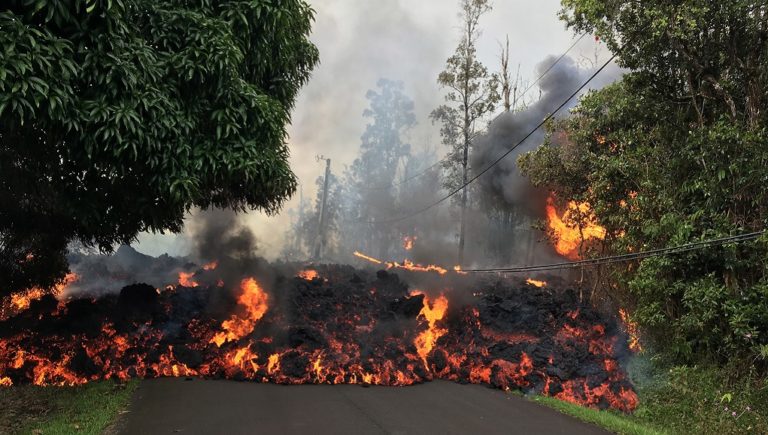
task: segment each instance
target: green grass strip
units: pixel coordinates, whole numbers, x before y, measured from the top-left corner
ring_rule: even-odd
[[[608,411],[602,411],[584,407],[554,398],[542,396],[534,396],[531,400],[554,409],[562,413],[573,417],[584,422],[593,424],[612,432],[623,435],[666,435],[667,433],[647,426],[632,420],[631,416]]]

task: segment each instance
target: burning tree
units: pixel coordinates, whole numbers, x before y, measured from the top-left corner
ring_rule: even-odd
[[[290,0],[274,5],[257,2],[193,3],[135,0],[100,2],[34,2],[11,0],[0,6],[0,45],[5,50],[0,65],[0,293],[38,286],[49,288],[64,276],[68,266],[64,256],[67,243],[74,240],[109,251],[116,243],[128,243],[141,231],[181,231],[184,213],[192,207],[252,208],[274,213],[295,190],[296,180],[288,165],[285,129],[297,93],[318,60],[317,50],[308,39],[314,11],[303,0]]]

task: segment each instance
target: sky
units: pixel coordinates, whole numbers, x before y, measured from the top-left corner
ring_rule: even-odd
[[[340,175],[354,159],[367,121],[361,116],[367,105],[366,91],[375,87],[378,78],[404,81],[406,93],[414,100],[417,123],[407,138],[415,149],[426,147],[436,149],[439,157],[446,153],[440,144],[439,129],[429,121],[429,113],[443,102],[444,93],[437,84],[437,76],[459,41],[459,0],[308,0],[316,12],[316,20],[311,38],[320,51],[320,63],[315,69],[309,82],[301,91],[292,116],[288,141],[291,151],[291,165],[302,187],[279,215],[270,217],[258,212],[251,212],[241,217],[253,230],[260,242],[260,254],[274,260],[280,253],[282,242],[302,193],[306,199],[316,195],[315,180],[324,173],[324,163],[317,161],[317,155],[332,159],[333,172]],[[478,56],[490,71],[499,71],[500,43],[508,36],[510,40],[511,64],[520,66],[522,80],[535,81],[535,66],[549,55],[561,55],[577,37],[557,17],[560,0],[495,0],[492,11],[481,18],[480,25],[483,32],[478,42]],[[149,255],[185,255],[189,249],[188,234],[170,235],[142,234],[134,247]],[[591,67],[596,55],[602,60],[608,56],[607,50],[588,37],[582,40],[570,54],[580,62]],[[537,90],[532,88],[528,96],[534,98]]]

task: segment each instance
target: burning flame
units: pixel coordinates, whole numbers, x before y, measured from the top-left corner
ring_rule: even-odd
[[[547,282],[545,281],[539,280],[535,280],[531,278],[528,278],[526,281],[527,284],[532,285],[539,288],[545,287],[547,284]]]
[[[403,248],[407,251],[409,251],[413,249],[415,241],[418,238],[415,236],[405,236],[403,239]]]
[[[218,266],[218,261],[213,261],[209,263],[204,265],[203,266],[202,268],[207,271],[211,271],[216,269]]]
[[[58,284],[50,291],[35,287],[25,291],[13,294],[10,297],[10,301],[12,312],[18,313],[27,310],[30,306],[32,301],[38,300],[47,294],[51,293],[56,296],[61,295],[68,286],[78,280],[80,278],[74,273],[67,273],[63,281],[59,284]]]
[[[242,293],[238,300],[238,304],[245,309],[245,313],[244,317],[233,315],[230,319],[223,322],[221,326],[223,330],[214,335],[210,342],[215,344],[220,347],[224,343],[237,340],[252,332],[257,321],[261,319],[268,309],[268,296],[254,278],[247,278],[242,281],[240,286]]]
[[[430,298],[424,294],[423,306],[418,315],[428,321],[428,328],[419,334],[414,341],[418,354],[424,363],[425,367],[429,370],[427,357],[434,347],[438,339],[446,333],[448,329],[436,327],[436,322],[444,317],[448,307],[448,300],[444,295],[440,295],[434,302],[430,303]],[[417,291],[410,293],[413,295],[417,295],[421,293]]]
[[[315,270],[309,269],[305,270],[303,270],[298,273],[297,276],[308,281],[311,281],[319,277],[319,273]]]
[[[179,278],[178,280],[179,284],[185,287],[198,287],[199,284],[193,279],[195,272],[185,272],[181,271],[183,272],[179,272]]]
[[[606,229],[596,223],[596,218],[588,203],[577,203],[573,201],[569,201],[567,210],[560,216],[555,208],[554,199],[550,196],[547,201],[546,209],[548,224],[554,235],[556,251],[561,255],[572,260],[580,259],[579,249],[583,242],[593,239],[603,240],[606,235]]]
[[[642,347],[640,343],[638,327],[637,323],[632,321],[628,313],[624,308],[619,308],[619,314],[620,318],[625,327],[627,333],[629,337],[628,344],[631,351],[637,352],[642,352]]]

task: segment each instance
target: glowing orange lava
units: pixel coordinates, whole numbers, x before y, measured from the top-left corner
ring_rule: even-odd
[[[567,210],[560,216],[554,204],[554,199],[550,196],[547,201],[546,209],[548,224],[554,235],[556,251],[561,255],[572,260],[580,259],[579,249],[584,242],[594,239],[603,240],[606,235],[606,229],[596,223],[596,218],[588,203],[577,203],[570,200]]]
[[[424,363],[425,367],[429,370],[427,361],[427,357],[434,347],[438,339],[446,333],[448,329],[436,327],[436,322],[444,317],[448,307],[448,299],[443,295],[439,296],[434,302],[430,303],[430,298],[424,294],[423,306],[418,315],[428,321],[428,328],[419,334],[414,341],[418,354]],[[411,292],[412,295],[419,294],[419,291]]]
[[[198,287],[199,284],[193,279],[195,272],[185,272],[181,271],[183,272],[179,272],[179,276],[178,280],[179,284],[185,287]]]
[[[214,335],[210,342],[215,343],[218,347],[227,342],[237,340],[252,332],[257,321],[261,319],[268,309],[268,296],[254,278],[247,278],[242,281],[240,286],[242,293],[238,300],[238,304],[243,307],[245,311],[244,316],[233,315],[230,319],[223,322],[221,326],[223,330]]]
[[[308,270],[303,270],[298,273],[297,276],[308,281],[311,281],[319,277],[319,273],[315,270],[311,269],[306,269]]]

